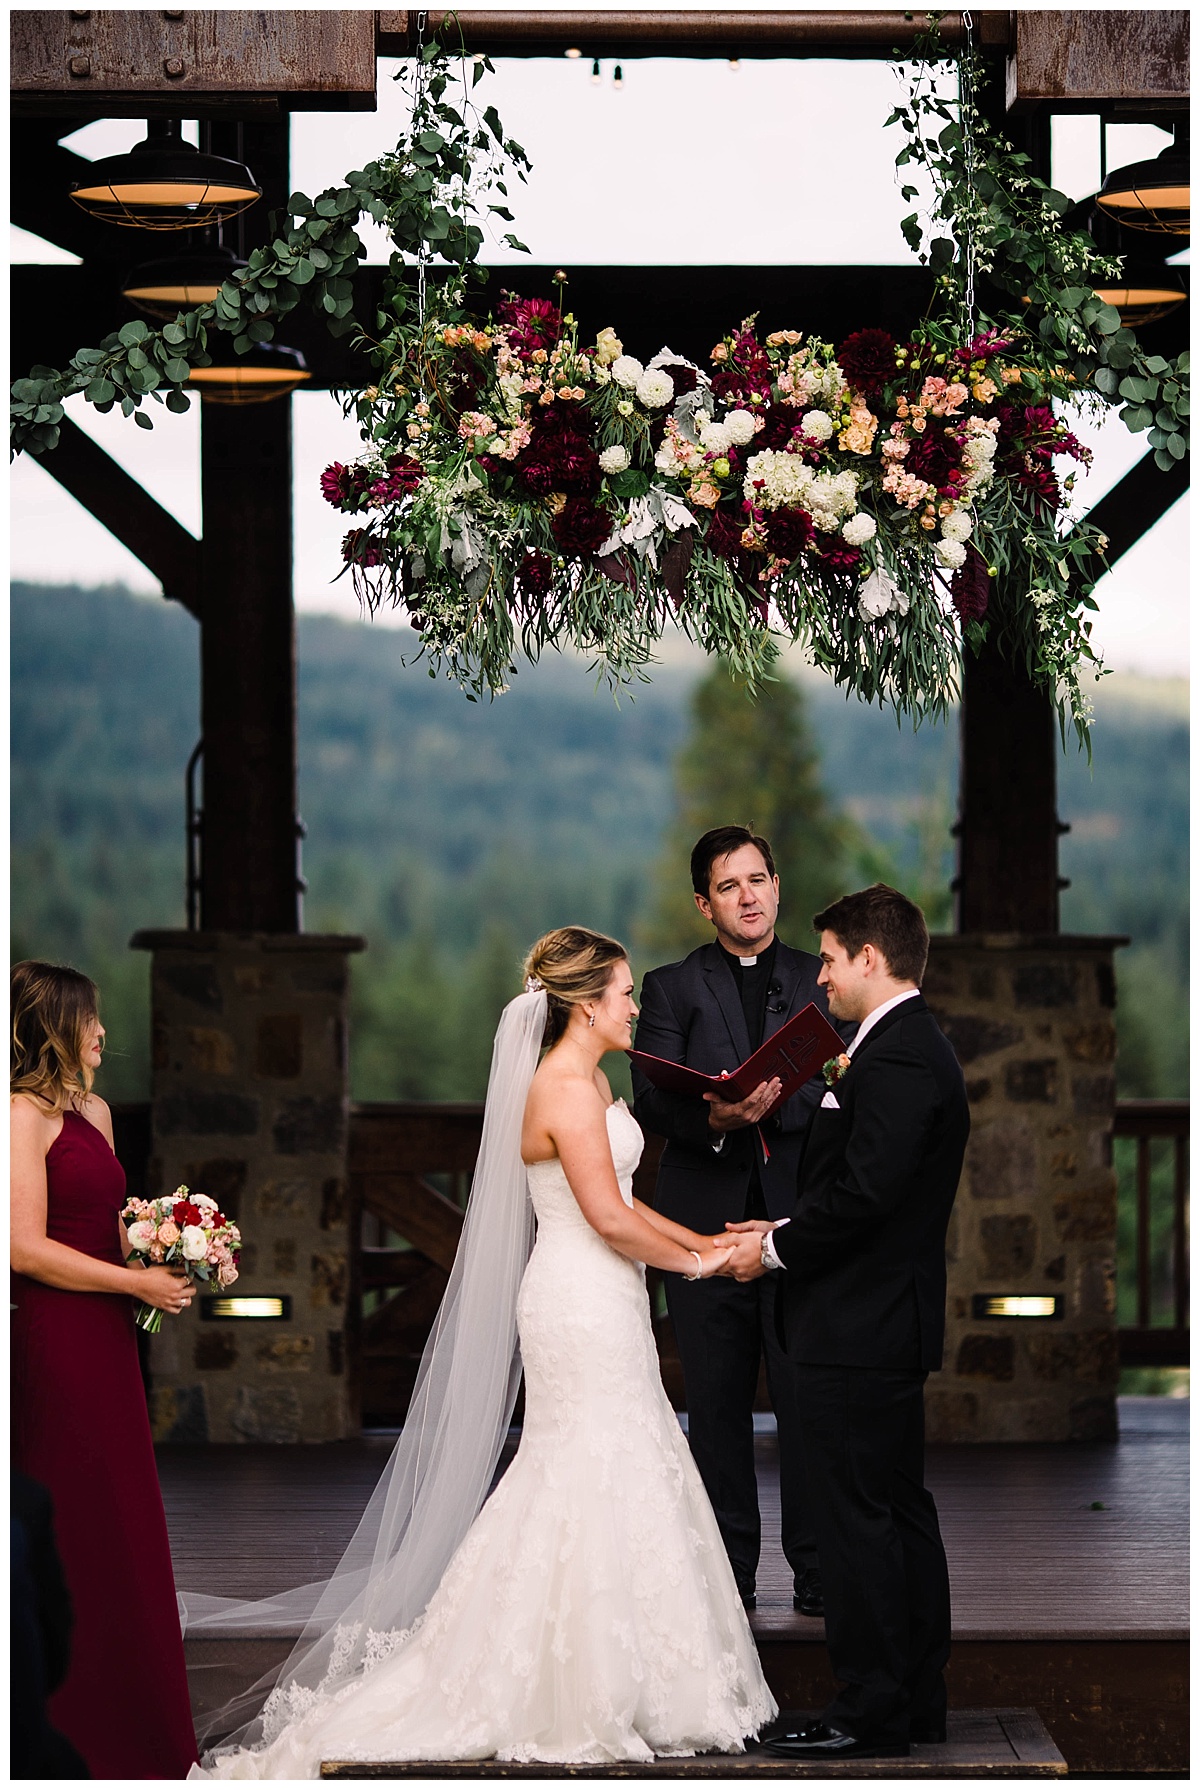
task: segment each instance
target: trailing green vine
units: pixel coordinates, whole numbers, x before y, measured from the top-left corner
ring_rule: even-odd
[[[364,217],[384,227],[393,242],[387,299],[393,316],[374,319],[378,328],[389,328],[403,312],[415,262],[434,254],[463,268],[475,261],[485,237],[476,217],[491,214],[512,221],[505,203],[507,167],[523,179],[530,164],[520,144],[505,138],[495,109],[451,104],[452,59],[432,44],[396,77],[413,90],[412,117],[394,149],[312,200],[298,192],[271,219],[271,241],[251,252],[246,269],[222,285],[213,302],[183,312],[157,330],[134,318],[94,347],[80,349],[62,371],[38,365],[12,385],[11,451],[41,453],[56,447],[65,399],[80,393],[103,414],[117,405],[142,428],[153,427],[146,400],[179,414],[191,407],[186,385],[193,369],[212,365],[211,331],[230,335],[238,355],[274,337],[276,324],[303,303],[323,316],[334,336],[357,330],[361,340],[372,340],[353,310],[352,276],[367,253],[356,227]],[[476,58],[469,78],[472,86],[492,67],[486,59]]]

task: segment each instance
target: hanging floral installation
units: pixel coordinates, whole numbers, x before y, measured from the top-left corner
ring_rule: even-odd
[[[271,247],[256,251],[245,274],[155,336],[140,322],[77,356],[65,375],[39,368],[14,388],[14,441],[35,450],[53,445],[63,396],[75,389],[148,425],[143,396],[185,409],[184,380],[208,355],[207,330],[230,329],[240,351],[273,334],[274,320],[307,297],[370,352],[375,383],[345,398],[365,437],[362,458],[323,473],[322,495],[355,520],[342,545],[346,571],[366,605],[404,604],[432,671],[443,668],[472,696],[505,689],[519,656],[570,643],[619,683],[643,676],[664,631],[676,625],[753,685],[768,674],[780,640],[799,641],[843,687],[914,717],[944,713],[958,693],[962,656],[991,633],[1048,693],[1085,742],[1090,708],[1080,679],[1099,668],[1090,641],[1091,587],[1103,570],[1104,538],[1068,513],[1076,467],[1090,458],[1065,419],[1118,404],[1129,427],[1148,430],[1160,465],[1186,453],[1187,361],[1148,357],[1093,288],[1118,268],[1061,223],[1069,202],[1032,176],[1027,159],[983,125],[979,97],[987,69],[971,49],[957,61],[957,99],[946,100],[936,77],[944,55],[934,34],[908,64],[908,96],[889,121],[906,134],[897,165],[922,167],[935,195],[928,216],[903,220],[909,244],[935,274],[935,302],[905,340],[869,327],[832,346],[792,327],[763,334],[750,316],[715,344],[705,367],[664,349],[645,363],[626,352],[622,319],[582,343],[558,275],[558,303],[503,292],[486,314],[477,293],[484,212],[507,218],[505,171],[529,166],[494,114],[450,104],[451,61],[427,45],[410,65],[412,124],[395,152],[313,202],[295,194]],[[385,305],[368,331],[353,315],[350,274],[364,253],[353,225],[363,213],[386,225],[395,244]],[[452,268],[429,279],[433,254]]]

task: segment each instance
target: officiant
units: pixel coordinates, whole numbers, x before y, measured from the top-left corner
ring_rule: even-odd
[[[744,1284],[722,1276],[695,1282],[667,1273],[665,1293],[682,1366],[687,1402],[689,1443],[717,1517],[744,1604],[753,1609],[761,1533],[754,1455],[753,1411],[762,1357],[778,1430],[782,1547],[792,1571],[794,1607],[809,1617],[823,1614],[816,1550],[807,1510],[800,1436],[786,1360],[780,1351],[774,1319],[775,1275]],[[695,905],[715,929],[715,939],[677,963],[651,970],[643,981],[636,1049],[712,1074],[735,1069],[810,1001],[827,1014],[818,956],[786,946],[774,933],[780,887],[769,843],[746,827],[729,825],[705,832],[690,854]],[[650,1082],[633,1063],[634,1112],[643,1129],[666,1138],[657,1181],[656,1209],[676,1221],[717,1235],[729,1219],[787,1217],[794,1211],[800,1150],[825,1084],[817,1075],[767,1118],[780,1084],[764,1083],[743,1101],[669,1093]]]

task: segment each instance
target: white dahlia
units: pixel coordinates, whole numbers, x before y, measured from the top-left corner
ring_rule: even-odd
[[[874,538],[877,532],[876,520],[868,513],[860,511],[848,519],[843,525],[841,531],[842,536],[849,546],[859,547]]]
[[[642,372],[636,383],[636,397],[648,408],[662,408],[672,401],[675,391],[674,384],[670,376],[660,370]]]
[[[955,539],[942,539],[935,544],[935,556],[942,567],[951,570],[957,570],[964,564],[966,557],[966,547],[963,542]]]
[[[744,409],[737,409],[728,413],[724,420],[724,427],[728,434],[730,443],[736,446],[746,446],[753,438],[756,431],[755,419],[751,413]]]
[[[635,389],[644,372],[642,364],[634,356],[620,355],[611,365],[612,378],[617,384],[628,389]]]
[[[604,449],[599,456],[599,462],[602,469],[606,474],[616,474],[625,470],[630,465],[630,455],[628,451],[623,445],[615,444]]]
[[[699,440],[705,450],[715,455],[725,455],[734,441],[726,423],[708,421],[700,425],[699,432]]]
[[[833,433],[833,425],[831,417],[823,410],[815,409],[804,413],[801,420],[801,426],[805,434],[809,439],[820,442],[830,439]]]
[[[967,510],[957,509],[943,519],[941,526],[941,534],[945,541],[965,542],[969,539],[973,530],[973,518]]]

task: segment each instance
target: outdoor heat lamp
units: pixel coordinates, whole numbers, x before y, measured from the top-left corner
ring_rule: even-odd
[[[121,226],[162,231],[188,229],[229,219],[257,201],[262,190],[245,164],[203,153],[183,139],[178,119],[149,120],[147,137],[126,154],[99,159],[71,189],[71,198],[94,218]]]
[[[187,382],[189,387],[198,391],[204,402],[239,405],[268,402],[285,396],[297,387],[311,379],[304,357],[299,351],[277,343],[259,343],[244,355],[231,354],[210,366],[193,368]]]
[[[177,255],[143,263],[131,271],[122,284],[122,295],[138,310],[158,320],[171,321],[179,311],[213,302],[221,286],[245,268],[247,263],[223,245],[214,244],[185,249]]]
[[[291,1295],[276,1296],[222,1295],[203,1295],[200,1300],[200,1315],[203,1320],[215,1321],[248,1320],[289,1321],[291,1317]]]
[[[972,1300],[972,1318],[976,1321],[990,1319],[1047,1320],[1061,1319],[1064,1314],[1062,1295],[1000,1294],[975,1294]]]
[[[1122,225],[1148,232],[1186,236],[1190,233],[1190,168],[1186,140],[1170,144],[1157,158],[1128,165],[1107,174],[1096,201],[1103,211]]]

